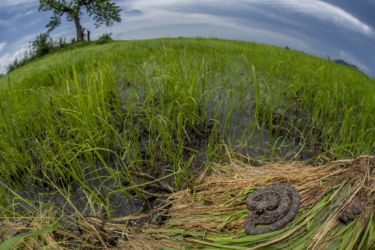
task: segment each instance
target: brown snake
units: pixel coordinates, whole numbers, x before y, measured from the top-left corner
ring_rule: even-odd
[[[250,235],[256,235],[271,232],[280,229],[288,223],[293,220],[298,211],[300,202],[300,197],[298,192],[295,188],[288,184],[277,184],[271,186],[256,190],[248,196],[246,201],[248,209],[253,211],[245,218],[244,225],[245,232]],[[262,224],[271,224],[264,228],[258,228],[255,226]]]

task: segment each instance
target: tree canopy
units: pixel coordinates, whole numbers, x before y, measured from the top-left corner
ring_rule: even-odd
[[[94,24],[96,28],[103,24],[110,26],[114,24],[114,22],[121,22],[120,12],[121,10],[119,6],[109,0],[39,0],[40,4],[39,11],[53,11],[50,21],[46,26],[48,28],[48,32],[50,32],[61,24],[61,17],[66,13],[66,18],[68,22],[74,22],[76,27],[77,35],[77,41],[84,41],[84,30],[80,22],[81,18],[85,10],[88,15],[94,19],[95,23]]]

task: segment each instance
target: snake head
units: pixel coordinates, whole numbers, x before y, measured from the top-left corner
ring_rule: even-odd
[[[263,214],[265,211],[265,209],[263,208],[257,208],[256,210],[256,214],[259,215]]]
[[[266,201],[262,201],[258,203],[256,207],[256,214],[261,215],[259,214],[263,214],[266,211],[268,204]]]

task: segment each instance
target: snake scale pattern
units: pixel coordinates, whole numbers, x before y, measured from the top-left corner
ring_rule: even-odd
[[[280,229],[294,219],[298,211],[300,202],[300,197],[298,192],[295,188],[288,184],[277,184],[275,185],[269,186],[255,191],[249,195],[246,201],[248,209],[253,211],[245,218],[244,225],[245,232],[250,235],[254,235],[268,233]],[[257,228],[256,225],[270,224],[269,226],[262,228]]]

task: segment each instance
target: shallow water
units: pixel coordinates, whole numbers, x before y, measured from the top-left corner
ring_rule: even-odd
[[[287,138],[273,136],[269,130],[258,126],[254,121],[254,101],[251,95],[245,94],[247,90],[227,92],[218,90],[212,102],[205,104],[206,116],[207,120],[215,120],[226,144],[230,145],[230,149],[261,162],[285,160],[305,160],[304,150],[299,143]],[[148,211],[161,201],[151,197],[145,199],[137,197],[134,192],[130,192],[130,196],[122,192],[113,193],[109,195],[105,195],[120,187],[109,177],[110,173],[98,160],[94,171],[82,162],[82,167],[85,171],[85,175],[91,188],[95,188],[104,206],[100,207],[90,200],[94,199],[78,185],[73,183],[73,189],[66,192],[49,187],[41,187],[31,183],[27,183],[17,192],[20,196],[32,202],[34,207],[43,206],[43,203],[52,204],[57,207],[61,214],[75,214],[77,210],[85,216],[98,216],[104,219],[105,215],[109,214],[114,218],[137,214]],[[193,168],[197,175],[206,162],[205,149],[208,143],[202,137],[193,140],[196,145],[191,146],[198,152]],[[128,86],[124,91],[120,92],[120,98],[123,103],[129,98],[133,98],[136,104],[145,94],[138,89]],[[125,170],[122,161],[113,156],[107,162],[108,166],[113,169]],[[139,146],[143,152],[147,151],[148,141],[148,135],[140,132]],[[152,219],[152,215],[140,220],[126,221],[131,225],[140,225]],[[25,201],[17,200],[21,205],[17,210],[28,210],[33,207]],[[134,161],[135,148],[130,147],[129,159],[125,159],[125,163]],[[128,108],[124,103],[123,109],[126,113]],[[110,206],[111,211],[106,211],[106,205]],[[154,188],[154,193],[163,191]],[[68,195],[71,203],[67,202],[66,195]],[[131,184],[122,184],[126,187]],[[158,179],[162,176],[154,176]],[[13,194],[9,195],[14,198]],[[235,104],[232,100],[236,100]]]
[[[267,124],[263,127],[255,122],[254,117],[255,110],[254,103],[254,98],[245,88],[240,91],[233,91],[229,94],[222,91],[218,91],[213,102],[207,105],[207,116],[210,120],[214,115],[214,119],[218,121],[220,131],[223,135],[226,143],[232,146],[232,150],[251,158],[259,159],[265,162],[274,161],[297,160],[305,160],[309,158],[308,150],[295,138],[290,138],[283,136],[276,137],[273,133],[275,131],[270,131]],[[235,103],[231,100],[236,100]]]

